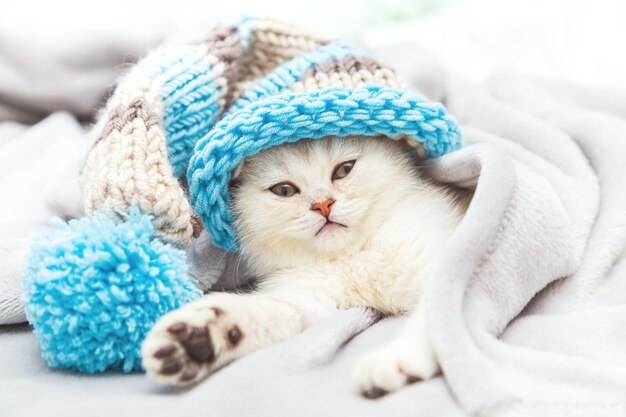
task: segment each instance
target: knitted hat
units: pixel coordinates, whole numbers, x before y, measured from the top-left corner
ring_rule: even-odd
[[[135,65],[120,81],[93,131],[94,138],[81,175],[87,218],[56,224],[56,230],[35,239],[23,283],[23,299],[29,322],[33,325],[43,356],[50,366],[95,372],[113,368],[128,371],[141,368],[140,344],[159,316],[201,295],[189,273],[184,248],[205,223],[213,243],[229,251],[238,249],[229,208],[228,183],[232,172],[242,159],[268,147],[305,138],[320,138],[331,135],[380,135],[408,141],[425,157],[436,157],[462,146],[458,127],[442,106],[405,92],[395,73],[352,47],[304,35],[290,26],[267,20],[246,19],[237,25],[219,27],[201,41],[182,46],[163,46]]]
[[[245,19],[237,25],[219,27],[203,40],[181,47],[162,47],[138,63],[120,82],[94,131],[95,139],[82,174],[85,203],[88,214],[99,211],[113,217],[133,206],[151,215],[158,235],[166,241],[182,247],[189,243],[194,230],[198,231],[201,218],[215,244],[227,250],[236,250],[238,246],[229,208],[228,183],[232,172],[242,159],[268,147],[305,138],[320,138],[331,135],[384,135],[393,139],[401,138],[419,148],[420,154],[427,158],[440,156],[461,146],[460,134],[453,118],[448,115],[441,104],[407,93],[395,73],[360,51],[341,42],[330,42],[304,34],[290,26],[269,20]],[[189,201],[184,190],[185,173],[189,188]]]

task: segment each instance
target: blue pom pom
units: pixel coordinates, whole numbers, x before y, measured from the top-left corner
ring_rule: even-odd
[[[27,270],[22,282],[23,292],[22,301],[41,347],[44,360],[52,367],[69,368],[88,373],[100,372],[109,369],[120,369],[126,372],[141,369],[140,346],[147,333],[160,316],[200,296],[201,292],[188,275],[184,252],[158,240],[148,217],[133,209],[124,223],[117,223],[101,214],[67,223],[57,220],[54,224],[56,231],[40,236],[34,241]]]

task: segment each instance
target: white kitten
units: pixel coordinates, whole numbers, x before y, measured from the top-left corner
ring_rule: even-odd
[[[462,212],[447,189],[436,186],[419,176],[415,159],[406,144],[384,138],[352,137],[301,141],[270,148],[247,159],[237,171],[232,191],[232,207],[241,244],[241,255],[251,273],[260,278],[258,291],[248,294],[213,293],[162,317],[143,344],[143,363],[149,375],[166,383],[182,384],[196,381],[226,363],[264,346],[289,338],[338,310],[367,305],[385,314],[411,313],[406,329],[388,346],[363,357],[356,365],[354,376],[359,390],[368,397],[376,397],[416,381],[432,377],[439,369],[426,333],[422,289],[433,261],[462,216]]]

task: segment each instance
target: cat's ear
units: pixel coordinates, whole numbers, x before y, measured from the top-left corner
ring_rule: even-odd
[[[244,165],[243,159],[233,171],[230,182],[229,183],[229,188],[236,188],[241,184],[241,180],[240,176]]]

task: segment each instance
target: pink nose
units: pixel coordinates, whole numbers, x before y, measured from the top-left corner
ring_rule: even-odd
[[[311,209],[312,211],[318,210],[323,217],[327,217],[330,215],[331,211],[331,206],[334,204],[335,200],[331,199],[326,199],[326,200],[312,204]]]

